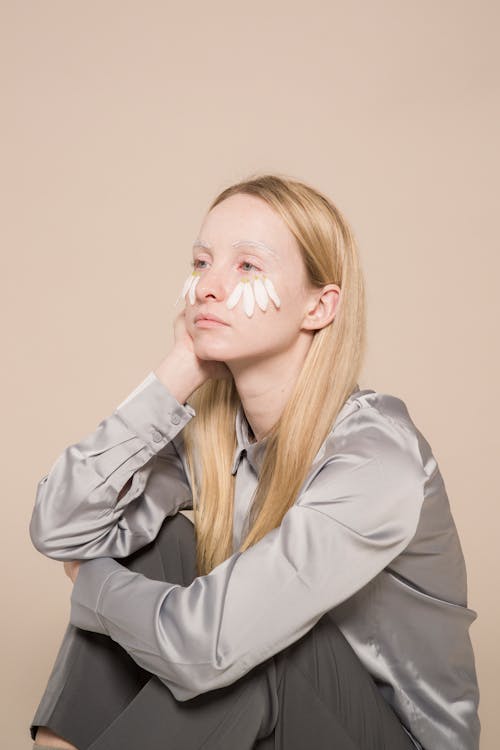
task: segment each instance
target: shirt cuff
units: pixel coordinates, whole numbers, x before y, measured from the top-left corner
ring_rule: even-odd
[[[157,452],[173,439],[196,414],[195,410],[189,403],[181,404],[152,370],[130,395],[116,407],[115,412],[129,428],[156,452]]]
[[[101,557],[81,561],[71,595],[70,621],[73,625],[82,629],[109,635],[108,631],[97,613],[100,598],[106,582],[111,575],[125,568],[111,557]]]

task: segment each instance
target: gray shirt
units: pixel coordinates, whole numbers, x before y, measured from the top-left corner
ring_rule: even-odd
[[[478,686],[469,629],[478,614],[467,606],[466,568],[444,483],[429,444],[413,422],[403,401],[395,396],[356,387],[349,396],[315,458],[295,503],[286,513],[280,525],[243,553],[236,551],[207,575],[197,577],[188,587],[152,580],[123,566],[118,560],[154,540],[165,518],[193,506],[181,430],[197,413],[189,403],[180,404],[153,372],[90,435],[65,449],[38,485],[29,532],[36,550],[55,560],[83,560],[71,594],[70,622],[77,627],[111,636],[141,666],[158,677],[180,701],[229,684],[307,633],[326,612],[334,619],[413,739],[427,750],[479,750]],[[236,473],[233,538],[235,551],[245,535],[252,498],[258,481],[266,439],[251,443],[249,424],[240,405],[235,424],[238,443],[231,472]],[[117,503],[118,494],[132,476],[131,487]]]

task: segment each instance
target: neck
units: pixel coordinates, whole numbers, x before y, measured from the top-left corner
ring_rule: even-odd
[[[258,442],[267,434],[279,419],[290,397],[302,369],[305,358],[312,342],[312,336],[306,335],[295,340],[293,348],[278,353],[264,360],[253,360],[243,365],[239,362],[226,362],[227,366],[231,369],[244,412],[252,433],[248,438],[253,442]]]

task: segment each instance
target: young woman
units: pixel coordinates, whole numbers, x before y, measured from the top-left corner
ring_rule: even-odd
[[[250,748],[365,750],[476,750],[479,746],[478,689],[469,627],[478,614],[467,606],[466,568],[443,479],[431,449],[400,398],[357,385],[365,347],[365,291],[355,241],[346,220],[328,198],[305,183],[266,174],[227,188],[211,204],[193,249],[193,269],[181,290],[186,304],[174,321],[174,348],[94,432],[65,450],[39,483],[30,528],[32,543],[43,554],[62,562],[73,583],[70,620],[46,688],[29,729],[35,747],[75,747],[81,750],[243,750]],[[194,524],[182,513],[192,509]]]

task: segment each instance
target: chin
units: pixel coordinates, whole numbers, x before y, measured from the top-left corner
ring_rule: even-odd
[[[193,345],[193,349],[196,356],[202,359],[207,359],[222,360],[226,356],[228,347],[225,345],[221,345],[216,342],[202,341],[199,338],[194,340]]]

